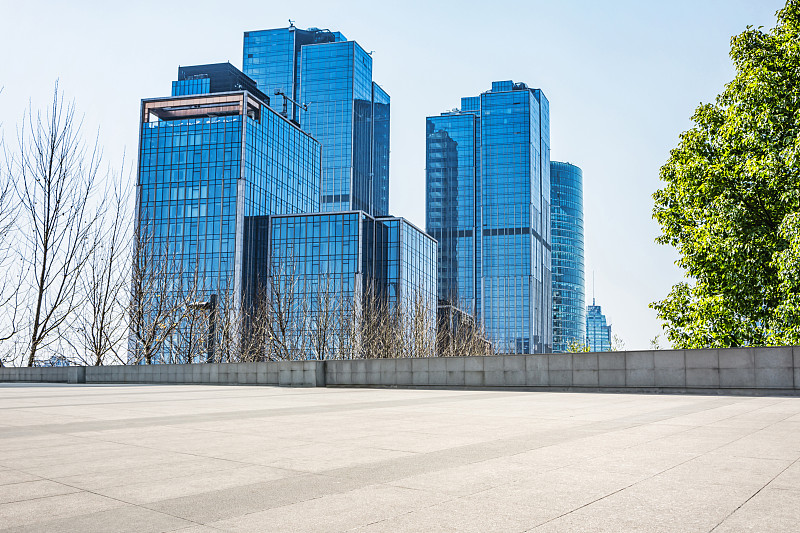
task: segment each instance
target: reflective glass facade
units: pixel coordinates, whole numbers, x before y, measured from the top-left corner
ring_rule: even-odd
[[[347,41],[341,33],[315,29],[303,30],[291,28],[246,32],[244,38],[244,71],[257,82],[260,90],[272,95],[277,89],[301,104],[309,104],[306,112],[278,95],[272,97],[272,107],[298,123],[322,145],[322,174],[321,203],[322,211],[338,211],[361,210],[375,216],[388,215],[388,183],[390,98],[372,79],[372,57],[353,41]]]
[[[245,223],[249,218],[279,213],[296,213],[319,210],[320,146],[313,138],[246,91],[216,93],[207,91],[214,85],[203,82],[198,88],[189,83],[173,85],[173,91],[207,90],[205,94],[142,100],[137,191],[137,220],[143,234],[151,235],[153,251],[167,250],[176,262],[184,288],[192,285],[200,290],[199,299],[209,295],[232,291],[234,302],[241,302],[243,282],[242,267],[245,261]]]
[[[319,44],[329,42],[340,42],[348,40],[341,33],[313,28],[304,31],[291,25],[291,27],[247,32],[244,33],[243,55],[243,71],[256,82],[260,90],[271,96],[277,89],[296,101],[300,101],[300,56],[302,47],[307,44]],[[299,111],[293,103],[286,101],[287,118],[299,121]],[[279,96],[275,96],[276,109],[282,109],[283,99]]]
[[[206,77],[198,78],[183,80],[177,80],[172,82],[172,96],[179,96],[201,94],[206,94],[210,92],[210,80],[207,76]]]
[[[287,276],[292,279],[291,289],[298,308],[309,306],[311,313],[306,326],[310,333],[320,321],[320,313],[333,311],[331,330],[336,332],[337,338],[331,341],[333,352],[349,345],[349,339],[339,339],[344,330],[338,322],[363,301],[365,287],[372,283],[378,294],[386,298],[392,308],[400,307],[413,315],[416,302],[421,302],[433,337],[435,332],[436,292],[435,260],[436,242],[404,219],[393,217],[372,217],[361,211],[346,212],[270,216],[269,221],[269,276]],[[285,286],[285,282],[273,280],[273,284],[280,283]]]
[[[477,298],[479,294],[476,253],[480,242],[480,236],[476,229],[478,217],[477,212],[476,180],[479,170],[477,166],[477,117],[472,114],[452,114],[428,118],[426,148],[427,190],[426,221],[427,230],[439,242],[437,272],[439,297],[472,314],[477,312]]]
[[[492,89],[476,97],[463,98],[461,109],[427,118],[426,135],[427,230],[439,242],[438,273],[439,297],[474,311],[497,350],[508,353],[540,353],[552,351],[552,302],[551,281],[549,102],[541,91],[510,80],[492,83]]]
[[[611,326],[607,324],[605,315],[602,314],[601,306],[596,305],[593,299],[593,304],[587,307],[586,324],[586,333],[587,331],[586,343],[590,351],[595,352],[603,352],[611,350]]]
[[[553,305],[553,353],[569,352],[571,345],[582,345],[586,336],[585,280],[584,273],[584,236],[582,172],[580,168],[572,164],[552,161],[551,166],[551,202]]]

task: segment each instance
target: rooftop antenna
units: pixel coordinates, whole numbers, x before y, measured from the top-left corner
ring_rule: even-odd
[[[593,304],[591,305],[595,306],[596,305],[595,298],[595,272],[593,269],[593,282],[592,286],[593,292]]]
[[[294,21],[290,19],[288,19],[288,20],[290,24],[290,28],[294,28],[295,27],[294,25]]]

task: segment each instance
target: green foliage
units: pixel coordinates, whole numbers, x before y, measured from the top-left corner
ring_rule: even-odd
[[[654,338],[650,340],[650,349],[653,350],[661,350],[662,348],[659,334],[658,334],[654,336]]]
[[[610,351],[625,351],[626,345],[624,340],[617,334],[613,334],[611,340]]]
[[[567,348],[567,353],[573,353],[590,352],[590,348],[587,343],[576,339],[574,339],[568,343]]]
[[[675,246],[681,258],[676,263],[683,268],[689,281],[676,284],[664,300],[651,304],[662,321],[668,338],[675,348],[721,347],[794,343],[800,336],[800,273],[800,120],[800,0],[789,0],[778,15],[778,25],[768,33],[751,27],[731,40],[731,55],[737,74],[712,104],[701,104],[693,116],[694,127],[680,136],[680,141],[659,173],[666,186],[654,194],[654,216],[663,230],[656,242]]]
[[[779,285],[778,291],[782,298],[775,312],[774,323],[775,323],[774,340],[777,344],[790,345],[800,345],[800,213],[795,212],[787,215],[781,225],[778,234],[787,241],[788,247],[775,255],[774,265],[777,270]]]

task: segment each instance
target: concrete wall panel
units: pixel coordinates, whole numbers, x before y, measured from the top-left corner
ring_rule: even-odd
[[[794,376],[794,387],[796,390],[800,390],[800,346],[793,346],[793,354]]]
[[[484,357],[484,385],[490,387],[500,387],[505,386],[504,358],[507,356],[499,355],[498,356]]]
[[[687,388],[719,388],[720,384],[719,377],[719,361],[718,354],[719,350],[715,349],[702,349],[700,350],[686,350],[685,361],[686,359],[686,384]]]
[[[569,354],[548,354],[548,377],[549,385],[559,387],[572,386],[573,370],[573,356]]]
[[[221,364],[108,366],[104,367],[0,368],[0,381],[82,383],[141,383],[275,385],[302,387],[343,386],[552,387],[632,389],[649,388],[743,390],[800,390],[800,347],[779,347],[759,348],[747,347],[729,349],[642,351],[568,354],[508,355],[477,357],[309,361],[282,361]]]
[[[548,359],[546,355],[535,355],[531,356],[525,357],[526,362],[525,366],[526,378],[526,386],[549,386],[548,363]]]
[[[760,349],[755,349],[755,386],[758,388],[774,388],[789,389],[794,388],[794,374],[793,351],[793,347],[776,347],[768,350]]]
[[[446,385],[451,386],[464,386],[466,382],[465,379],[465,365],[466,359],[462,357],[452,357],[450,358],[445,358],[446,368]]]
[[[413,384],[412,373],[412,359],[398,359],[395,364],[396,366],[396,374],[395,378],[397,386],[409,386]]]

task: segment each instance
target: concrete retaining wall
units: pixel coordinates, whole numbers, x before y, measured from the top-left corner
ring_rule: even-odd
[[[310,387],[324,386],[324,365],[318,365],[316,361],[282,361],[280,362],[262,362],[221,364],[108,366],[40,368],[0,368],[0,381],[23,382],[112,383],[219,384],[242,385],[248,384]]]
[[[559,390],[748,391],[767,391],[793,394],[800,393],[800,347],[786,347],[613,352],[569,354],[509,355],[478,357],[267,362],[259,363],[41,368],[0,368],[0,381],[92,383],[188,383],[298,386],[457,387],[512,387]]]
[[[0,370],[0,382],[23,382],[64,383],[68,382],[68,371],[69,367],[43,368],[30,368],[24,367],[20,368],[14,367],[2,367]]]
[[[790,392],[800,390],[800,347],[770,347],[700,350],[672,350],[534,355],[527,356],[509,355],[482,357],[452,358],[327,361],[326,382],[327,386],[425,386],[448,387],[508,387],[610,390],[670,390],[683,391],[706,390],[754,391],[765,390]]]

